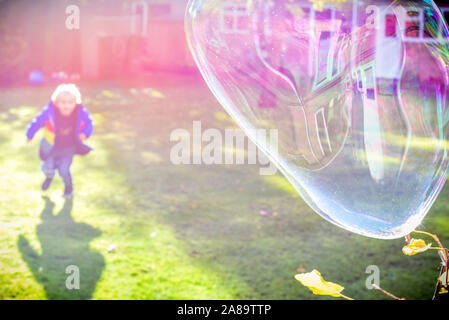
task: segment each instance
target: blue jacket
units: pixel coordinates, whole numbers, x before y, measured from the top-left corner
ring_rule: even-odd
[[[40,159],[45,160],[50,156],[54,146],[56,137],[55,136],[56,131],[55,114],[55,107],[51,100],[45,108],[34,118],[28,127],[26,135],[29,140],[32,140],[36,133],[42,128],[44,128],[44,136],[40,145]],[[85,155],[93,149],[86,145],[79,139],[79,134],[84,133],[88,139],[93,133],[93,126],[92,119],[87,109],[81,104],[79,104],[74,111],[78,113],[76,132],[77,143],[76,144],[76,154]]]

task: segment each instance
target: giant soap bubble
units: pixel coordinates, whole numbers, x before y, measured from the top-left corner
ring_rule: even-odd
[[[448,29],[439,10],[431,0],[413,1],[346,0],[322,1],[317,5],[308,0],[191,0],[187,13],[186,26],[188,41],[197,63],[207,83],[221,104],[248,135],[274,162],[310,206],[325,219],[343,228],[365,236],[386,239],[398,238],[409,233],[421,223],[446,181],[448,162],[447,148],[448,122]],[[278,129],[278,145],[272,145],[257,132],[261,129]]]

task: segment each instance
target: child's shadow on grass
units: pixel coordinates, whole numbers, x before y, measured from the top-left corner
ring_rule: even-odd
[[[22,256],[38,282],[42,284],[49,299],[90,299],[105,267],[104,257],[98,252],[91,250],[89,246],[90,241],[101,235],[101,231],[92,227],[88,224],[75,222],[71,215],[73,204],[72,200],[66,200],[63,208],[57,215],[53,215],[54,203],[47,197],[43,197],[45,205],[41,215],[42,223],[36,227],[37,236],[41,244],[42,252],[40,256],[23,235],[19,235],[18,244]],[[76,283],[76,274],[69,266],[77,266],[79,271],[79,289],[68,289],[65,281],[69,278],[69,286]]]

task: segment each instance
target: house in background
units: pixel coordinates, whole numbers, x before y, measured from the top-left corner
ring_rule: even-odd
[[[91,78],[118,76],[136,73],[147,70],[182,71],[195,69],[194,61],[188,49],[184,29],[184,18],[188,0],[136,0],[132,1],[116,0],[97,0],[92,2],[96,9],[92,12],[87,11],[82,17],[81,38],[81,72],[84,77]],[[238,0],[221,0],[223,15],[222,13],[221,31],[225,33],[244,34],[249,33],[246,8],[246,1]],[[441,10],[446,17],[449,12],[449,7],[442,5]]]
[[[187,0],[140,0],[136,1],[123,1],[119,9],[111,14],[90,14],[82,17],[81,38],[81,55],[82,75],[86,78],[97,78],[133,74],[148,70],[181,71],[191,70],[195,68],[193,59],[190,54],[185,37],[184,28],[184,18]]]
[[[80,74],[85,79],[93,79],[130,76],[149,70],[174,71],[183,71],[196,70],[194,61],[188,49],[184,31],[184,16],[188,0],[72,0],[68,1],[52,0],[40,0],[38,1],[0,1],[0,66],[3,71],[0,75],[0,83],[11,83],[25,81],[32,70],[39,70],[48,75],[61,71],[71,74]],[[249,34],[245,0],[220,0],[223,12],[221,24],[221,32],[234,34],[239,37]],[[77,5],[80,9],[80,30],[68,30],[65,25],[67,17],[66,9],[68,5]],[[447,18],[449,12],[449,6],[442,4],[442,10]]]
[[[39,70],[47,77],[62,71],[69,75],[80,74],[83,79],[94,79],[133,76],[137,73],[149,70],[176,71],[196,70],[193,59],[188,49],[184,31],[184,16],[188,0],[72,0],[68,1],[52,0],[41,0],[37,1],[0,1],[0,66],[3,71],[0,75],[0,83],[10,84],[27,81],[29,75],[32,70]],[[79,29],[66,27],[66,21],[70,14],[66,12],[67,7],[73,5],[79,7],[80,21]]]

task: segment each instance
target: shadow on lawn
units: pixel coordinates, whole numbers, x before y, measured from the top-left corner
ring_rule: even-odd
[[[75,222],[71,215],[73,200],[66,200],[63,208],[57,215],[53,215],[54,203],[47,197],[43,197],[45,205],[41,215],[42,223],[36,227],[37,236],[41,244],[42,254],[37,252],[23,235],[19,235],[18,246],[23,258],[32,272],[37,281],[42,284],[49,299],[90,299],[105,267],[105,261],[101,254],[90,249],[89,244],[91,240],[101,235],[101,231],[92,227],[87,224]],[[79,289],[68,290],[66,286],[66,279],[75,273],[71,270],[66,274],[66,268],[72,265],[77,266],[79,270]]]

